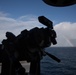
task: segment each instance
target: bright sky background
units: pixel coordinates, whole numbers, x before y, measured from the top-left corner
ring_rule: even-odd
[[[37,26],[38,27],[43,27],[43,25],[39,23],[37,19],[39,15],[40,16],[43,15],[45,16],[54,22],[54,29],[56,30],[57,34],[57,38],[58,44],[55,46],[74,46],[74,45],[71,41],[72,39],[76,41],[76,34],[75,36],[76,32],[76,5],[74,5],[67,7],[55,7],[46,5],[42,0],[0,0],[0,41],[2,41],[5,37],[6,30],[7,31],[13,32],[16,36],[17,35],[24,29],[30,29]]]

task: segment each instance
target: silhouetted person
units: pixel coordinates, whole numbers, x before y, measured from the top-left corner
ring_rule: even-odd
[[[6,35],[7,39],[3,40],[2,43],[2,66],[1,75],[18,75],[16,74],[21,75],[26,75],[25,72],[25,70],[22,66],[19,61],[15,56],[14,54],[16,49],[15,48],[14,41],[15,43],[16,37],[14,34],[10,32],[6,32]]]

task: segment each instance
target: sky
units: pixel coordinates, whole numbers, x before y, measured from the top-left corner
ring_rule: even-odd
[[[41,0],[0,0],[0,42],[7,37],[5,37],[5,33],[8,31],[13,33],[17,36],[23,29],[27,29],[29,30],[35,27],[44,27],[44,24],[43,26],[40,22],[39,24],[38,17],[39,16],[43,16],[41,15],[45,16],[52,21],[53,21],[55,31],[57,32],[57,40],[58,44],[56,46],[64,47],[69,46],[74,47],[75,45],[75,41],[73,45],[72,39],[73,40],[75,40],[76,42],[76,34],[75,36],[76,32],[76,4],[71,6],[65,7],[56,7],[50,6],[46,4]]]

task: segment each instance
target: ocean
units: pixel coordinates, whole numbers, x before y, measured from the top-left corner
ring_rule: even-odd
[[[43,57],[43,59],[41,61],[41,75],[76,75],[76,47],[49,47],[51,48],[46,48],[46,51],[59,58],[61,61],[60,63],[57,62],[48,56],[47,55]],[[28,69],[26,70],[29,71],[29,64],[25,64],[25,62],[23,62],[23,66]]]
[[[60,59],[62,61],[59,63],[47,56],[44,57],[41,61],[41,75],[76,75],[76,47],[55,47],[53,48],[52,46],[51,48],[47,48],[46,51],[54,55]]]

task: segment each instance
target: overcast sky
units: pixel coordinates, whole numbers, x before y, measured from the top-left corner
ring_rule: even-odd
[[[76,41],[76,34],[75,36],[76,32],[76,5],[74,5],[67,7],[55,7],[46,5],[42,0],[0,0],[0,41],[5,38],[5,34],[7,30],[8,31],[12,32],[16,35],[18,35],[20,32],[21,31],[24,29],[30,29],[34,27],[43,27],[43,25],[39,23],[37,19],[39,15],[40,16],[43,15],[47,17],[48,18],[53,21],[54,25],[54,29],[56,30],[57,34],[57,38],[58,44],[55,46],[73,46],[73,42],[72,44],[70,40],[73,39],[75,39]]]

